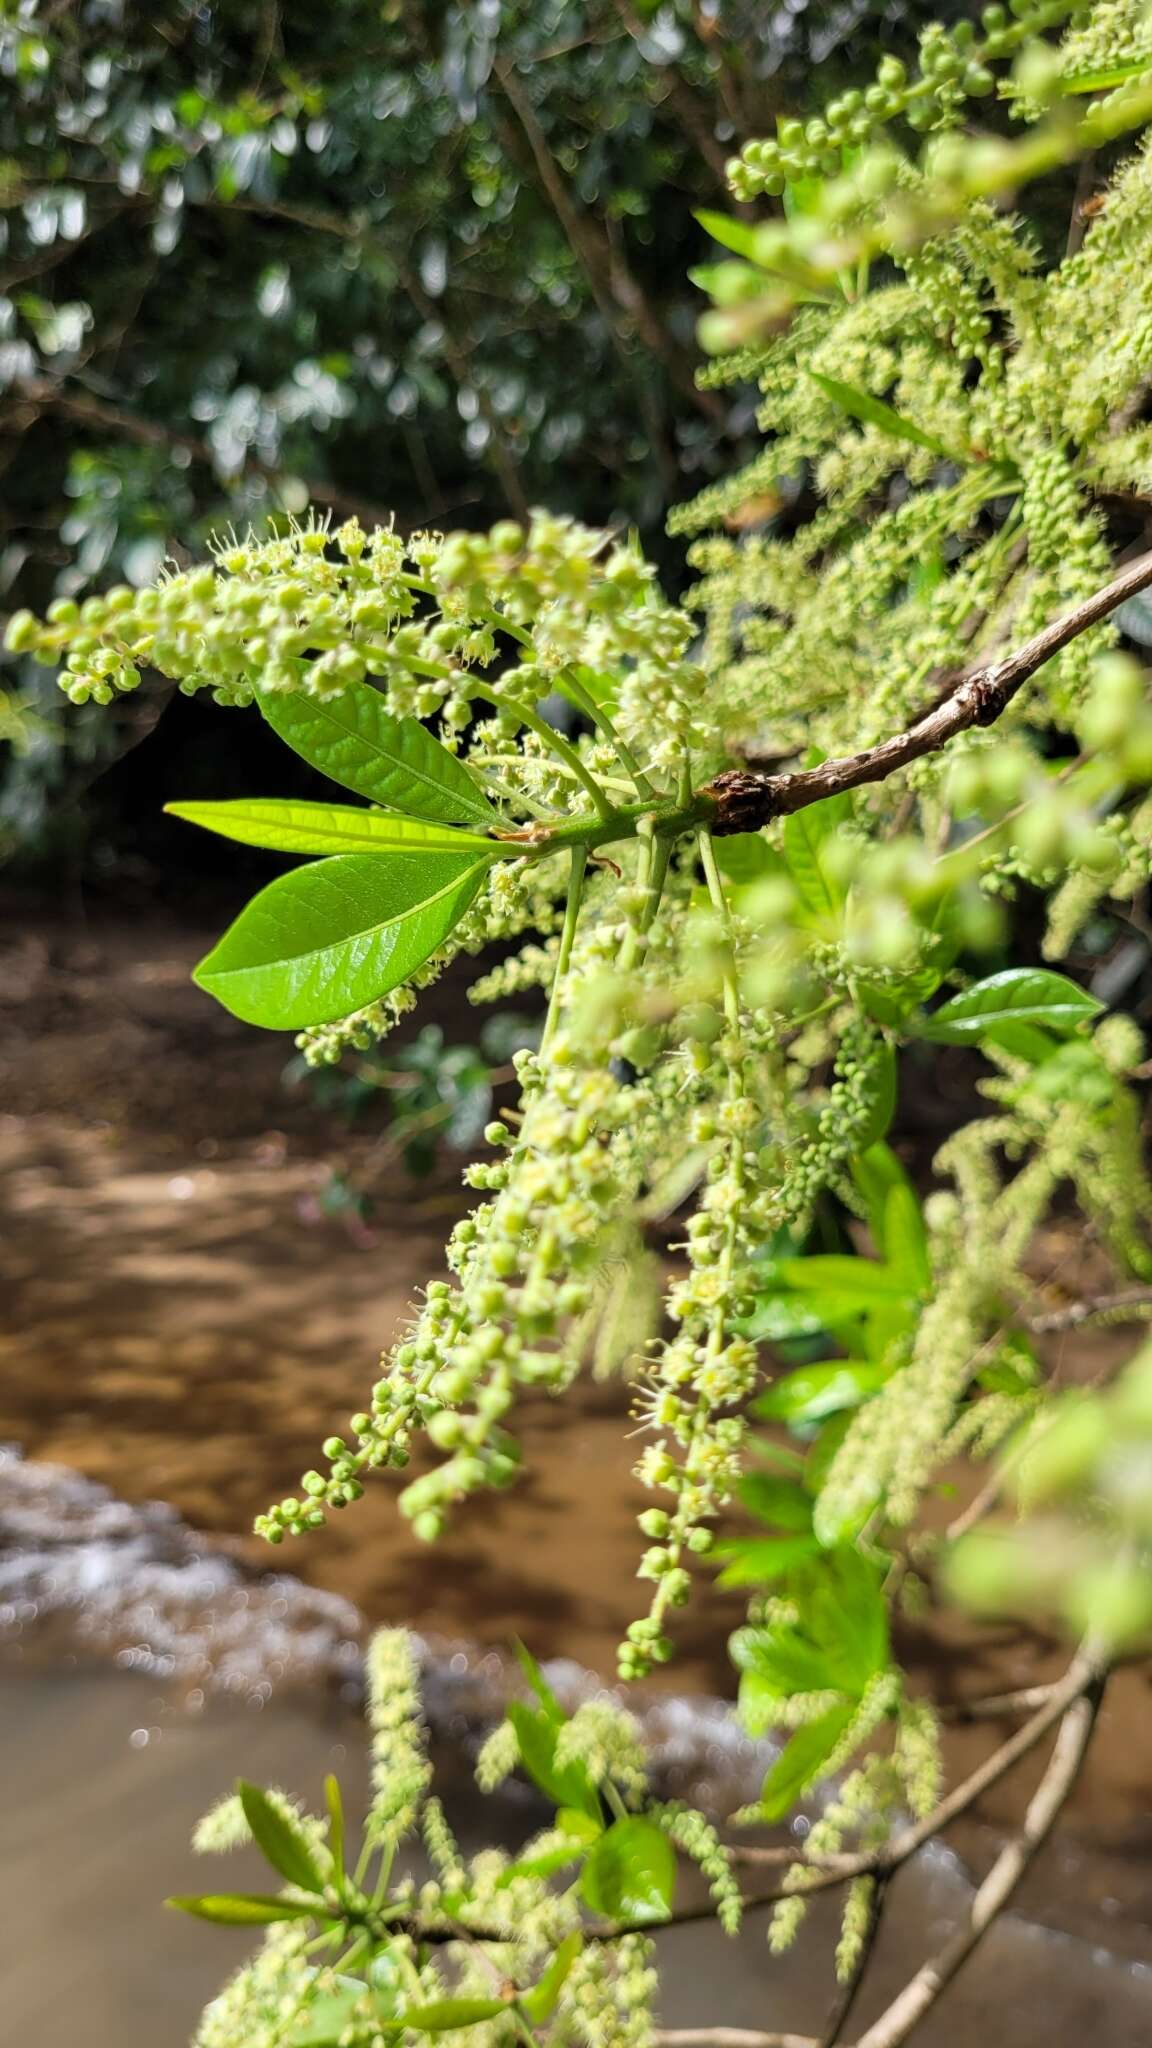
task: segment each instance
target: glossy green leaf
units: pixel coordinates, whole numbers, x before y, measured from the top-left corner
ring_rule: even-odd
[[[522,1672],[547,1717],[558,1724],[568,1718],[558,1697],[545,1677],[541,1667],[521,1639],[515,1638],[513,1648]]]
[[[274,1029],[298,1029],[340,1018],[368,1004],[408,978],[445,939],[476,895],[488,863],[471,855],[432,853],[419,860],[362,854],[334,857],[280,876],[254,898],[195,971],[195,980],[242,1020]]]
[[[574,1930],[558,1944],[551,1962],[535,1986],[521,1995],[519,2003],[531,2024],[540,2025],[550,2019],[556,2010],[565,1983],[583,1947],[583,1934],[578,1930]]]
[[[667,1918],[673,1901],[676,1871],[675,1853],[665,1834],[653,1823],[637,1815],[619,1819],[602,1835],[586,1862],[581,1882],[581,1896],[590,1909],[610,1920],[624,1922],[657,1922]]]
[[[202,1919],[218,1924],[255,1926],[315,1916],[317,1907],[268,1895],[219,1894],[195,1896],[171,1896],[165,1902],[168,1906]]]
[[[853,1702],[830,1709],[814,1721],[797,1730],[767,1773],[762,1786],[759,1807],[764,1821],[783,1819],[818,1778],[849,1727],[856,1710]]]
[[[878,1391],[888,1375],[876,1364],[852,1360],[837,1360],[800,1368],[777,1381],[753,1405],[753,1412],[763,1419],[781,1421],[792,1427],[810,1426],[841,1410],[855,1408]]]
[[[446,823],[495,823],[496,814],[467,768],[415,719],[392,715],[379,692],[364,682],[319,698],[302,692],[260,691],[257,702],[266,721],[295,752],[334,781],[393,811]]]
[[[714,841],[716,862],[722,873],[738,886],[751,883],[770,875],[787,873],[786,864],[779,853],[759,831],[722,836]]]
[[[987,1037],[998,1043],[1002,1030],[1025,1024],[1037,1025],[1064,1038],[1071,1035],[1105,1008],[1101,1001],[1062,975],[1046,969],[1018,968],[995,974],[955,997],[919,1024],[919,1035],[935,1043],[970,1044]]]
[[[304,1891],[322,1895],[327,1881],[303,1828],[259,1787],[241,1779],[236,1788],[244,1815],[256,1844],[274,1869],[291,1884]]]
[[[245,799],[219,802],[180,802],[164,806],[166,813],[235,841],[263,848],[312,855],[370,852],[417,856],[436,851],[470,853],[495,858],[501,851],[501,843],[469,832],[415,818],[350,806],[277,799]]]
[[[839,380],[810,370],[809,376],[833,402],[853,418],[863,423],[874,425],[889,435],[914,444],[942,457],[950,455],[948,449],[936,438],[874,396]]]
[[[859,1312],[853,1303],[845,1305],[840,1314],[830,1315],[826,1297],[821,1298],[819,1313],[807,1296],[771,1292],[757,1299],[755,1307],[749,1315],[738,1320],[736,1326],[740,1334],[757,1343],[782,1344],[797,1339],[813,1337],[843,1321],[854,1319]]]

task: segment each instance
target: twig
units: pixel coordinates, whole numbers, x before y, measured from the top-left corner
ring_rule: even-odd
[[[214,467],[217,459],[209,444],[197,436],[184,433],[94,397],[69,392],[60,384],[44,379],[26,379],[14,386],[18,395],[38,411],[55,411],[79,422],[111,431],[140,444],[181,451],[195,461]],[[305,486],[311,499],[341,516],[359,516],[376,524],[387,519],[383,509],[335,486],[316,480],[307,480]],[[249,455],[240,466],[245,474],[259,476],[274,486],[283,479],[284,471]]]
[[[1044,663],[1138,592],[1152,584],[1152,552],[1131,561],[1110,584],[1040,631],[1013,653],[962,676],[942,703],[906,730],[856,754],[831,760],[811,769],[768,775],[745,769],[731,769],[718,775],[705,792],[717,802],[717,816],[711,827],[714,834],[727,835],[756,830],[778,816],[793,813],[827,797],[882,779],[945,745],[953,737],[974,726],[990,726]]]
[[[947,1988],[1011,1898],[1027,1868],[1046,1839],[1079,1774],[1099,1710],[1105,1682],[1104,1670],[1089,1653],[1085,1653],[1086,1679],[1080,1694],[1066,1708],[1047,1770],[1018,1831],[1004,1847],[972,1901],[967,1921],[933,1958],[926,1962],[874,2024],[859,2039],[855,2048],[898,2048]]]
[[[1027,1327],[1033,1334],[1049,1334],[1073,1330],[1099,1317],[1119,1320],[1126,1320],[1125,1311],[1132,1310],[1131,1320],[1139,1320],[1152,1313],[1152,1288],[1142,1287],[1094,1297],[1073,1303],[1060,1310],[1043,1313],[1027,1319]]]
[[[997,1695],[990,1695],[964,1701],[952,1702],[937,1709],[945,1721],[969,1721],[996,1718],[1030,1710],[1043,1705],[1051,1696],[1054,1684],[1046,1682]]]
[[[658,2030],[653,2037],[657,2048],[818,2048],[816,2037],[788,2032],[766,2032],[720,2026],[711,2028]]]
[[[905,1829],[880,1850],[834,1859],[829,1868],[814,1866],[812,1882],[803,1884],[804,1894],[846,1882],[856,1876],[894,1872],[924,1844],[946,1828],[1036,1746],[1075,1701],[1083,1696],[1097,1679],[1100,1667],[1094,1655],[1086,1650],[1079,1653],[1062,1678],[1051,1687],[1036,1714],[921,1820]],[[742,1864],[749,1865],[778,1860],[774,1852],[738,1846],[730,1853]],[[746,1902],[746,1906],[769,1903],[769,1894]],[[780,1888],[776,1896],[790,1895],[794,1888]]]

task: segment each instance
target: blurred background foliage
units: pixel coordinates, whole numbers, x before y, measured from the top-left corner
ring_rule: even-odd
[[[152,577],[165,557],[187,560],[216,528],[317,507],[415,526],[479,526],[535,503],[637,528],[674,588],[680,559],[663,532],[667,507],[750,452],[753,396],[695,387],[697,297],[685,276],[706,245],[693,209],[723,204],[725,160],[785,110],[803,109],[814,64],[823,96],[943,11],[908,0],[782,0],[395,0],[317,9],[300,1],[0,0],[0,611]],[[154,821],[163,798],[259,783],[262,738],[198,702],[154,733],[165,699],[153,690],[98,718],[65,706],[45,673],[14,663],[0,698],[0,859],[77,878],[136,866],[149,885],[173,849]]]

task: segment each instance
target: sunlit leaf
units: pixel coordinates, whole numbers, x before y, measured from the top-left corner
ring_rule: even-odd
[[[292,1901],[269,1895],[217,1894],[196,1896],[171,1896],[164,1902],[170,1907],[211,1922],[228,1925],[264,1925],[286,1920],[315,1917],[317,1905]]]
[[[673,1901],[676,1871],[675,1853],[665,1834],[653,1823],[639,1816],[628,1816],[614,1822],[597,1843],[586,1862],[581,1882],[581,1895],[590,1909],[615,1922],[657,1922],[667,1918]]]
[[[403,2032],[439,2033],[466,2028],[497,2017],[509,2010],[509,2000],[492,1998],[449,1998],[407,2008],[398,2023],[382,2022],[381,2031],[390,2037]]]
[[[766,1775],[761,1789],[759,1808],[764,1821],[783,1819],[817,1779],[850,1725],[856,1710],[854,1702],[833,1708],[795,1733]]]
[[[829,872],[822,856],[825,843],[852,814],[851,798],[844,795],[825,799],[784,817],[782,834],[784,858],[802,904],[811,913],[820,917],[834,917],[843,906],[847,892],[844,882]]]
[[[531,2024],[539,2025],[551,2018],[559,2002],[563,1987],[583,1947],[583,1936],[579,1930],[574,1930],[558,1944],[551,1962],[535,1986],[521,1995],[519,2002]]]
[[[725,1589],[772,1584],[819,1550],[819,1544],[812,1534],[770,1538],[744,1538],[730,1539],[716,1546],[713,1556],[725,1565],[717,1580],[718,1587]]]
[[[312,855],[370,852],[419,856],[435,851],[481,854],[491,858],[502,851],[500,842],[444,825],[363,808],[293,800],[243,799],[218,802],[181,802],[165,805],[166,813],[235,841],[263,848]]]
[[[298,1822],[256,1785],[240,1779],[236,1789],[248,1826],[257,1845],[274,1869],[291,1884],[305,1891],[320,1895],[324,1891],[326,1878],[305,1832]]]
[[[321,697],[301,692],[259,691],[258,705],[266,721],[292,749],[334,781],[393,811],[447,823],[471,822],[492,823],[497,816],[467,768],[416,720],[391,714],[379,692],[364,682]]]
[[[419,860],[382,855],[347,855],[321,861],[278,878],[254,898],[195,971],[195,980],[242,1020],[274,1029],[298,1029],[340,1018],[364,1006],[407,979],[446,938],[478,891],[488,863],[471,855],[432,853]]]
[[[1069,1037],[1104,1008],[1103,1002],[1062,975],[1046,969],[1016,968],[997,973],[948,1001],[932,1015],[920,1021],[919,1035],[935,1043],[971,1044],[987,1038],[999,1043],[1001,1031],[1023,1024],[1038,1025],[1060,1037]]]
[[[555,1754],[558,1725],[547,1713],[514,1701],[508,1707],[508,1717],[515,1729],[524,1771],[558,1808],[572,1808],[599,1821],[601,1811],[599,1797],[585,1767],[577,1761],[561,1766],[556,1763]]]
[[[874,396],[839,380],[814,371],[808,371],[809,376],[833,402],[853,418],[863,423],[874,425],[889,435],[917,445],[941,457],[948,457],[949,451],[939,440]]]
[[[804,1427],[818,1422],[840,1410],[859,1406],[883,1385],[887,1375],[879,1365],[852,1360],[837,1360],[800,1368],[776,1381],[753,1405],[754,1413],[764,1419],[784,1422],[793,1427]]]

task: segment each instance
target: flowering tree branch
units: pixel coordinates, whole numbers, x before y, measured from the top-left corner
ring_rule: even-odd
[[[973,1899],[966,1921],[944,1947],[921,1967],[868,2030],[858,2038],[855,2048],[899,2048],[948,1986],[1004,1908],[1052,1828],[1076,1781],[1095,1725],[1106,1678],[1106,1662],[1092,1644],[1085,1644],[1040,1711],[926,1818],[897,1837],[885,1850],[855,1859],[839,1858],[834,1868],[816,1872],[810,1890],[822,1889],[870,1870],[886,1880],[920,1846],[966,1808],[1058,1723],[1058,1733],[1048,1766],[1018,1830],[1005,1845]],[[836,2035],[850,2004],[846,1996],[839,2003],[829,2030],[820,2038],[728,2028],[665,2030],[656,2035],[658,2048],[820,2048]],[[746,1850],[739,1853],[746,1862],[765,1852]],[[855,1972],[849,1990],[854,1997],[862,1972]]]
[[[867,783],[880,781],[943,746],[971,726],[991,726],[1034,674],[1058,652],[1152,582],[1151,551],[1134,559],[1105,587],[1035,634],[1016,651],[965,674],[933,709],[907,729],[853,755],[829,760],[811,769],[769,774],[746,768],[723,771],[703,792],[715,801],[718,813],[710,829],[719,836],[755,831],[776,818]]]

